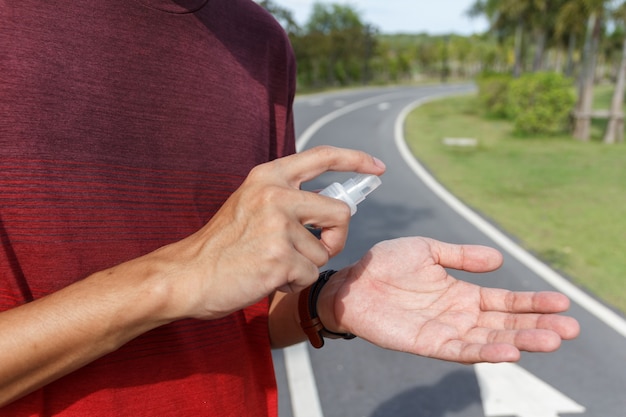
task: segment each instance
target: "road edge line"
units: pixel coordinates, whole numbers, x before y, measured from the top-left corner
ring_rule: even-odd
[[[292,411],[294,417],[323,417],[322,409],[306,342],[303,342],[283,349],[287,379],[291,401]]]

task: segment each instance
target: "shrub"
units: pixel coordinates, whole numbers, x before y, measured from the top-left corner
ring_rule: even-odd
[[[510,82],[507,98],[507,113],[514,123],[515,131],[524,134],[557,134],[567,130],[569,115],[574,105],[575,99],[570,80],[559,74],[546,72],[526,74]]]
[[[484,73],[477,78],[477,82],[479,90],[478,94],[479,100],[489,117],[506,118],[508,113],[507,110],[507,100],[509,85],[512,80],[511,76],[507,74],[495,73]]]

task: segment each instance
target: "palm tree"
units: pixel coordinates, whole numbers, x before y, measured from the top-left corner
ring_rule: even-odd
[[[576,49],[577,40],[585,38],[585,29],[588,16],[587,8],[583,1],[566,1],[559,10],[556,17],[555,26],[555,38],[566,40],[567,46],[567,58],[565,72],[565,76],[572,76],[574,72],[574,61],[573,56]]]
[[[569,0],[569,2],[577,2],[587,16],[587,29],[583,51],[583,62],[581,72],[579,78],[579,91],[577,105],[574,115],[575,119],[574,128],[574,137],[579,140],[584,141],[588,141],[590,136],[590,128],[594,81],[597,58],[601,36],[604,29],[606,9],[611,0]]]
[[[604,143],[609,144],[623,141],[624,129],[623,101],[624,97],[624,91],[626,84],[626,36],[623,40],[621,63],[618,70],[616,84],[611,104],[611,108],[609,114],[609,120],[603,141]],[[624,26],[626,26],[626,3],[623,3],[614,11],[613,16],[616,26],[621,28],[621,34],[624,34]]]
[[[516,78],[523,71],[524,37],[529,34],[534,38],[535,53],[533,63],[533,70],[537,71],[542,68],[546,45],[553,33],[553,28],[560,8],[566,0],[477,0],[468,11],[469,16],[485,15],[489,19],[490,25],[490,30],[501,38],[514,36],[514,57],[513,74]]]
[[[546,47],[556,36],[555,27],[562,7],[566,4],[567,0],[534,0],[528,8],[527,12],[530,28],[533,34],[535,42],[535,54],[533,62],[533,71],[539,71],[543,69],[544,58]]]
[[[476,0],[467,12],[469,16],[478,16],[482,15],[486,16],[490,24],[489,30],[500,40],[509,37],[514,33],[515,39],[513,72],[514,76],[520,76],[522,68],[522,44],[524,28],[524,13],[526,6],[531,0]]]

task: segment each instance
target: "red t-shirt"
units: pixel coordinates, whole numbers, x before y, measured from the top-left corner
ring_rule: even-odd
[[[8,0],[0,3],[0,278],[0,310],[6,310],[51,293],[96,272],[178,240],[200,229],[239,185],[254,165],[295,152],[291,105],[295,88],[295,66],[291,47],[281,27],[254,2],[246,0],[123,0],[64,2],[45,2],[34,0]],[[0,410],[1,416],[204,416],[276,416],[276,390],[267,329],[267,300],[217,321],[183,320],[148,332],[114,352]]]

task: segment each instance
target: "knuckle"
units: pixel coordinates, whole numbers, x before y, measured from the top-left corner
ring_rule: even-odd
[[[328,250],[324,248],[323,248],[317,252],[312,258],[311,260],[313,264],[317,267],[321,267],[326,264],[329,260],[330,259],[330,255]]]
[[[256,194],[252,197],[260,208],[266,208],[278,206],[282,205],[285,201],[289,201],[287,195],[289,190],[279,186],[271,184],[268,184],[258,189]]]
[[[324,251],[324,253],[321,257],[319,261],[315,264],[317,267],[321,267],[327,263],[330,259],[330,255],[328,252]]]
[[[341,202],[337,202],[341,204],[339,204],[335,212],[337,217],[337,220],[342,224],[346,224],[350,221],[351,217],[351,210],[349,206],[345,203]]]
[[[315,149],[315,151],[324,156],[327,156],[336,152],[337,152],[338,148],[330,145],[320,145],[313,149]]]
[[[250,179],[255,180],[259,177],[261,177],[265,175],[265,171],[268,169],[267,164],[261,164],[253,167],[249,172],[247,177]]]
[[[290,245],[289,245],[282,239],[278,239],[273,242],[269,243],[264,250],[265,254],[264,257],[269,264],[275,268],[284,263],[286,259],[289,259],[292,250]]]
[[[336,147],[328,145],[321,145],[313,149],[317,153],[316,158],[320,161],[324,161],[329,166],[335,163],[340,157],[339,155],[340,149]]]

